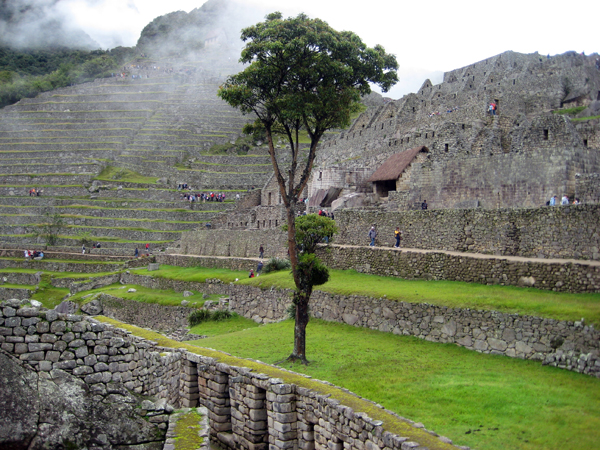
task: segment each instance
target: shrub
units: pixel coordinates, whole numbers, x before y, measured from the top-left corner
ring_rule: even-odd
[[[205,309],[200,309],[196,311],[195,311],[188,316],[188,322],[190,327],[192,327],[210,319],[211,315],[210,311],[209,311]]]
[[[289,260],[282,258],[270,258],[263,268],[263,273],[267,273],[276,271],[287,270],[291,269],[291,265]]]
[[[211,320],[216,321],[220,321],[228,319],[229,319],[234,315],[228,310],[217,310],[213,312],[211,316]]]

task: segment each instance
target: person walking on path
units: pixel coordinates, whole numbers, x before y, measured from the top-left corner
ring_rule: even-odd
[[[370,246],[375,246],[375,241],[377,234],[377,230],[376,232],[375,226],[372,226],[368,234],[369,239],[370,237],[371,243],[370,241]]]
[[[257,268],[256,275],[259,276],[263,268],[263,264],[262,260],[258,262]]]
[[[261,260],[264,256],[264,250],[263,245],[260,245],[259,250],[259,258],[261,258]]]
[[[401,237],[401,232],[399,227],[398,226],[394,232],[394,235],[396,242],[394,247],[399,249]]]
[[[146,243],[145,247],[147,254],[149,251],[149,243]]]
[[[134,257],[137,258],[139,257],[139,251],[137,247],[135,248]]]
[[[82,245],[82,254],[85,254],[86,248],[85,250],[85,245]]]

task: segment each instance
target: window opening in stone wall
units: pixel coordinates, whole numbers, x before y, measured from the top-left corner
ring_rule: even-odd
[[[435,134],[434,130],[433,132],[432,130],[431,137],[434,138]]]
[[[322,178],[322,172],[319,172],[319,176],[318,179],[321,180]]]
[[[269,228],[273,227],[272,226],[272,222],[270,218],[269,223]]]
[[[415,112],[415,107],[412,108],[413,112]]]
[[[384,124],[382,122],[381,127],[382,130],[384,128]]]
[[[472,85],[469,85],[469,88],[472,88]]]
[[[265,228],[266,224],[266,220],[263,220],[263,228]]]
[[[600,91],[598,91],[597,98],[598,101],[600,101]]]
[[[425,134],[425,139],[429,138],[428,137],[428,133]]]
[[[407,145],[409,142],[409,138],[407,136]]]
[[[445,152],[448,152],[449,148],[449,144],[446,143],[445,146]]]
[[[465,124],[462,124],[462,128],[464,131],[465,127]]]
[[[473,81],[475,81],[475,76],[473,76]]]
[[[271,206],[272,197],[272,193],[269,192],[268,195],[268,206]]]
[[[514,78],[513,80],[513,85],[517,84],[516,83],[516,81]]]
[[[280,192],[279,195],[279,204],[282,204],[282,197]]]
[[[279,220],[275,219],[275,227],[278,227],[278,221]]]
[[[583,140],[583,144],[586,148],[588,145],[588,140],[586,139]]]
[[[549,131],[548,129],[544,129],[543,132],[543,138],[544,140],[548,140],[549,138]]]

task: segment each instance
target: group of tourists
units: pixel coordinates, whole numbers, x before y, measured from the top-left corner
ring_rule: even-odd
[[[488,107],[488,111],[489,115],[494,116],[497,114],[497,104],[493,102],[491,103],[490,103]]]
[[[35,196],[39,197],[44,192],[42,191],[44,190],[40,189],[33,188],[29,190],[29,195],[30,197]]]
[[[581,203],[580,202],[579,198],[574,198],[574,199],[571,203],[569,197],[565,194],[564,193],[559,203],[558,198],[559,197],[555,195],[551,197],[549,201],[545,202],[547,206],[556,206],[560,205],[563,206],[571,204],[575,205],[579,205]]]
[[[181,200],[185,200],[191,202],[189,203],[196,202],[201,202],[199,201],[206,202],[206,201],[213,202],[211,201],[220,202],[224,202],[226,199],[226,195],[223,193],[208,192],[206,193],[184,193],[180,195]]]
[[[28,260],[34,259],[39,260],[43,259],[44,255],[43,251],[34,250],[34,251],[29,250],[25,250],[24,253],[25,259]]]

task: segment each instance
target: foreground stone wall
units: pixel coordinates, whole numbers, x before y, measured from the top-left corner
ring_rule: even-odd
[[[422,442],[392,434],[384,429],[382,421],[373,419],[361,412],[357,412],[326,395],[243,367],[230,365],[189,351],[162,347],[117,328],[81,316],[67,315],[21,306],[19,301],[0,302],[0,340],[2,350],[16,357],[39,373],[63,370],[81,379],[95,395],[93,400],[100,401],[120,386],[140,394],[161,397],[174,406],[194,407],[200,402],[209,410],[210,436],[231,449],[344,448],[350,450],[377,448],[389,450],[424,449],[441,450],[454,448],[450,440],[423,429],[422,426],[364,400],[365,406],[373,408],[388,417],[404,421],[414,426],[414,432]],[[149,418],[150,422],[158,423],[163,418],[158,415]]]
[[[56,369],[63,370],[82,379],[100,395],[106,395],[108,383],[122,383],[125,388],[138,394],[154,396],[166,399],[170,404],[179,405],[179,374],[181,363],[181,353],[173,352],[161,355],[160,350],[129,335],[122,330],[75,315],[60,314],[53,310],[41,311],[36,308],[19,307],[19,301],[10,301],[1,303],[0,330],[0,348],[17,356],[38,371],[47,372]]]

